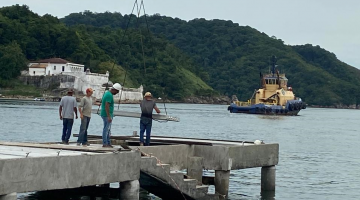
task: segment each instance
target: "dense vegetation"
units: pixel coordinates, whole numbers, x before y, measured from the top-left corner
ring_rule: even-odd
[[[96,27],[81,25],[68,27],[56,18],[49,15],[39,16],[31,11],[25,6],[16,6],[0,8],[0,82],[1,86],[10,86],[8,81],[20,75],[20,71],[26,69],[26,63],[30,61],[54,57],[60,57],[76,63],[82,63],[92,71],[101,73],[110,72],[110,79],[114,82],[124,83],[125,73],[127,78],[125,82],[125,87],[139,87],[142,83],[146,90],[152,91],[154,95],[179,100],[195,94],[215,94],[217,93],[197,76],[204,72],[199,70],[194,61],[168,41],[150,34],[146,31],[139,31],[139,29],[128,29],[126,33],[122,28]]]
[[[341,104],[349,105],[360,103],[360,71],[338,60],[334,54],[319,47],[308,44],[297,46],[284,45],[283,41],[274,37],[270,37],[248,26],[240,26],[232,21],[196,19],[187,22],[181,19],[155,15],[137,18],[133,15],[122,15],[118,13],[94,13],[87,11],[80,13],[74,13],[60,20],[49,15],[39,16],[31,12],[27,6],[16,6],[0,8],[0,63],[5,64],[0,67],[0,80],[5,80],[16,77],[19,73],[19,69],[26,69],[26,60],[33,60],[52,57],[61,57],[79,63],[83,63],[93,71],[103,73],[107,70],[113,72],[110,80],[123,82],[125,72],[127,73],[126,86],[137,86],[143,83],[148,90],[155,91],[160,95],[164,94],[173,99],[181,99],[193,95],[214,95],[217,91],[221,94],[230,96],[236,94],[240,99],[245,100],[250,97],[255,88],[259,88],[259,72],[267,72],[271,55],[277,55],[280,72],[285,72],[296,94],[310,104],[329,106]],[[11,65],[2,59],[7,59],[18,62]],[[4,51],[10,48],[11,52]]]
[[[248,26],[240,26],[232,21],[196,19],[187,22],[180,19],[156,15],[146,17],[151,32],[167,39],[195,60],[196,64],[206,71],[209,76],[200,76],[204,81],[221,93],[230,96],[235,93],[240,99],[245,100],[250,97],[255,88],[259,88],[259,72],[267,72],[271,55],[277,55],[279,69],[286,74],[289,80],[289,84],[293,86],[295,93],[310,104],[329,106],[341,104],[347,105],[360,103],[359,89],[360,77],[360,71],[338,60],[335,55],[317,46],[313,46],[309,44],[297,46],[284,45],[283,41],[274,37],[270,37]],[[81,13],[73,13],[61,20],[69,26],[83,24],[96,27],[125,28],[129,15],[124,16],[119,13],[94,13],[87,11]],[[145,21],[144,16],[138,21]]]

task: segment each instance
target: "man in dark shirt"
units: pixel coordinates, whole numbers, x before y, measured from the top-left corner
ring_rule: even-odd
[[[146,129],[146,137],[145,146],[149,146],[150,144],[150,139],[152,123],[152,116],[153,108],[159,115],[160,111],[156,105],[155,101],[153,100],[152,99],[152,95],[150,92],[146,92],[144,96],[144,100],[142,101],[140,105],[141,109],[140,128],[140,146],[144,146],[144,133]]]

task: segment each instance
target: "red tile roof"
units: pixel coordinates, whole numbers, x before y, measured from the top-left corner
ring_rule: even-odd
[[[62,64],[71,63],[71,62],[61,58],[52,58],[48,59],[46,59],[35,61],[30,62],[32,63],[53,63]]]

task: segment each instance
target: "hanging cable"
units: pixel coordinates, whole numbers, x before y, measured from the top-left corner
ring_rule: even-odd
[[[119,46],[121,45],[124,39],[130,23],[132,15],[134,11],[135,7],[136,4],[137,6],[137,0],[136,0],[133,6],[131,14],[129,15],[129,19],[125,28],[124,34],[123,35],[120,41]],[[112,68],[109,74],[109,78],[111,73],[112,74],[113,71],[116,63],[116,58],[114,54],[115,60],[114,58],[114,62]],[[108,90],[109,84],[110,79],[108,79],[108,82],[106,84],[105,90],[102,96],[102,99],[104,95],[106,90]],[[99,114],[99,110],[101,105],[100,103],[97,111],[97,114]],[[126,69],[125,73],[125,75],[127,71]],[[120,97],[119,104],[121,99]],[[124,81],[125,83],[125,78]]]

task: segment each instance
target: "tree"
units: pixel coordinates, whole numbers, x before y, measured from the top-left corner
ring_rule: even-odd
[[[10,80],[10,79],[18,77],[20,74],[21,70],[25,70],[27,67],[26,62],[27,64],[27,61],[20,47],[16,42],[13,42],[7,45],[1,45],[0,48],[0,78],[4,80]]]

